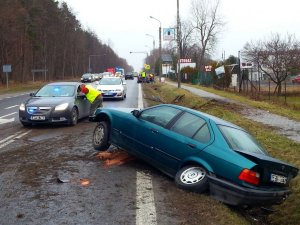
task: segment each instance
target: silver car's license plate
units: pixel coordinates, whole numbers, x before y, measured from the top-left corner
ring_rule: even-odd
[[[287,182],[287,177],[271,173],[270,181],[275,183],[286,184]]]
[[[31,120],[45,120],[45,116],[31,116]]]

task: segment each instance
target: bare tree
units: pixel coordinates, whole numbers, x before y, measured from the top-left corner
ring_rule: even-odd
[[[292,71],[300,65],[300,55],[299,42],[296,40],[294,35],[289,34],[285,37],[281,37],[279,33],[275,34],[271,34],[270,38],[264,41],[258,41],[255,43],[251,42],[246,44],[243,52],[247,58],[247,60],[251,61],[255,63],[259,66],[260,70],[264,72],[276,85],[274,93],[281,94],[282,86],[282,82],[285,81],[290,72]]]
[[[199,62],[200,70],[204,69],[205,58],[205,54],[209,54],[213,51],[218,39],[218,36],[222,30],[225,24],[222,17],[219,13],[220,0],[192,0],[191,9],[192,17],[191,21],[196,32],[196,37],[200,44],[201,51],[200,52],[200,60]]]

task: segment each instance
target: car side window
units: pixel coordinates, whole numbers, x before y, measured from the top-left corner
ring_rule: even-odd
[[[143,111],[139,117],[140,119],[148,121],[156,124],[160,126],[164,127],[177,115],[181,112],[180,110],[172,107],[166,106],[160,106],[162,107],[157,107],[149,109]]]
[[[211,137],[209,129],[207,123],[205,123],[198,131],[194,136],[193,139],[194,139],[202,143],[206,143],[210,141]]]
[[[175,132],[191,138],[192,138],[199,129],[203,127],[203,125],[207,122],[201,118],[192,114],[188,113],[184,113],[176,122],[171,128],[171,130]]]

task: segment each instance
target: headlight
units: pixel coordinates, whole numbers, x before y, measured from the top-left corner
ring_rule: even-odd
[[[26,104],[22,103],[19,108],[20,111],[25,111],[25,105]]]
[[[68,103],[65,103],[61,104],[55,107],[55,111],[61,111],[67,109],[68,105]]]

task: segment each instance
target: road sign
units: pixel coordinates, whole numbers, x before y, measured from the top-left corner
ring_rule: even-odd
[[[5,73],[12,72],[11,65],[3,65],[3,72]]]
[[[163,39],[164,41],[168,41],[175,40],[175,29],[173,28],[163,28]]]

